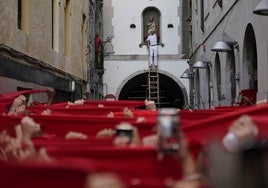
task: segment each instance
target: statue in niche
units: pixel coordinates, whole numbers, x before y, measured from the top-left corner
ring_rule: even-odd
[[[155,21],[153,17],[151,17],[148,22],[147,25],[147,35],[149,36],[151,33],[156,32],[157,32],[157,27]]]
[[[147,42],[146,40],[150,33],[155,33],[157,36],[158,41],[160,41],[160,32],[159,28],[160,22],[160,12],[155,8],[151,7],[144,10],[143,15],[143,43],[146,44]]]

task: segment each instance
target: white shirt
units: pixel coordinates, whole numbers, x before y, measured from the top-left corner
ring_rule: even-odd
[[[149,41],[150,46],[153,46],[157,45],[157,38],[156,34],[152,34],[154,35],[150,35],[147,37],[147,41]]]

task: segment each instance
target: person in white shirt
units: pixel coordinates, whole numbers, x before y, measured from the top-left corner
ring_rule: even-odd
[[[150,35],[147,38],[147,47],[149,50],[149,66],[151,69],[153,63],[156,68],[158,66],[157,57],[157,38],[156,31],[152,31]]]

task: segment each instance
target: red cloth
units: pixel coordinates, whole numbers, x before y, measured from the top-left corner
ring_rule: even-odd
[[[192,121],[193,122],[181,127],[187,136],[188,140],[194,139],[192,140],[197,140],[203,144],[206,145],[215,139],[221,139],[226,134],[231,123],[242,115],[246,114],[251,116],[259,129],[259,137],[268,137],[267,115],[268,107],[268,103],[260,105],[244,107],[239,109],[232,112],[222,113],[218,115],[202,119],[197,121],[193,119]]]
[[[4,162],[0,161],[0,175],[1,179],[0,183],[0,187],[4,187],[15,188],[19,187],[36,188],[62,188],[60,187],[69,188],[84,188],[85,182],[86,177],[88,173],[88,170],[82,168],[78,168],[72,164],[62,161],[56,161],[51,163],[21,162],[22,163]]]
[[[24,91],[20,91],[4,93],[0,94],[0,113],[6,112],[7,108],[11,105],[12,105],[14,99],[20,95],[24,95],[36,93],[41,93],[49,91],[47,90],[22,90]]]
[[[245,90],[241,90],[239,93],[239,94],[241,97],[241,101],[237,103],[237,105],[244,106],[249,106],[253,104],[256,104],[256,99],[257,89],[243,89]],[[243,98],[245,97],[248,99]],[[248,102],[251,101],[250,103]]]
[[[81,114],[88,115],[106,115],[111,112],[115,113],[117,112],[122,113],[124,109],[126,107],[132,110],[134,110],[137,108],[143,108],[144,106],[144,102],[140,101],[123,101],[125,100],[119,101],[90,101],[86,100],[83,105],[71,105],[66,102],[59,103],[53,104],[49,106],[40,104],[28,107],[27,108],[28,111],[35,114],[42,114],[40,113],[47,109],[51,109],[53,114],[65,114],[76,115],[74,114],[83,115]]]
[[[98,131],[104,128],[113,128],[119,123],[123,121],[129,122],[138,128],[141,137],[154,133],[157,122],[157,111],[149,111],[138,109],[133,109],[134,118],[124,118],[122,111],[123,105],[114,105],[103,108],[97,108],[90,105],[96,105],[92,103],[91,104],[80,106],[72,106],[68,108],[59,105],[53,109],[57,112],[49,116],[43,116],[36,114],[30,115],[34,120],[41,125],[41,129],[45,134],[40,137],[35,137],[33,140],[37,147],[45,146],[48,154],[62,162],[48,165],[31,164],[15,165],[8,163],[0,163],[0,169],[5,169],[0,172],[1,179],[0,183],[0,187],[6,187],[8,182],[6,179],[20,176],[19,182],[29,181],[26,185],[30,187],[37,187],[38,181],[47,187],[53,187],[51,181],[44,182],[41,177],[53,175],[52,171],[57,172],[61,172],[63,164],[67,169],[66,173],[55,173],[51,180],[56,181],[55,186],[62,186],[63,179],[70,177],[70,174],[74,174],[73,182],[66,180],[67,187],[72,185],[78,181],[84,181],[78,177],[85,177],[86,172],[112,171],[116,173],[131,187],[164,187],[164,179],[169,178],[177,179],[182,176],[180,164],[171,156],[166,156],[163,161],[157,161],[156,152],[153,148],[149,147],[119,148],[114,148],[112,144],[112,139],[106,139],[98,140],[94,138]],[[258,127],[260,138],[268,136],[267,118],[268,104],[263,104],[257,106],[238,108],[216,108],[213,110],[185,111],[180,111],[180,127],[184,132],[189,143],[192,154],[196,157],[204,144],[205,146],[215,139],[221,139],[227,132],[228,128],[234,120],[244,114],[250,115]],[[6,129],[10,132],[14,132],[13,127],[20,122],[21,116],[6,116],[0,115],[0,131]],[[69,131],[75,131],[84,133],[88,136],[88,140],[64,140],[64,136]],[[104,115],[111,109],[115,110],[115,118],[108,118]],[[144,116],[148,121],[140,123],[136,122],[138,116]],[[30,178],[32,174],[37,179],[31,182]],[[17,186],[22,184],[11,182],[11,185]],[[62,181],[57,182],[57,178]],[[79,187],[79,184],[73,187]]]

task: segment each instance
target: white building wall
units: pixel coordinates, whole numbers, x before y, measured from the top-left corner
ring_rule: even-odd
[[[105,58],[104,65],[105,72],[103,76],[104,90],[104,94],[113,94],[118,97],[123,86],[132,78],[147,71],[148,71],[148,51],[145,45],[139,46],[143,41],[143,23],[142,14],[145,9],[149,7],[154,7],[158,9],[161,14],[160,21],[160,26],[161,40],[164,46],[158,46],[158,53],[159,57],[158,70],[159,72],[168,76],[177,82],[186,93],[185,97],[189,99],[189,80],[180,78],[186,68],[189,68],[188,64],[186,59],[182,59],[180,37],[181,30],[180,25],[181,18],[180,17],[181,12],[180,5],[180,0],[156,0],[152,1],[146,0],[140,0],[136,1],[130,0],[104,0],[103,11],[104,32],[103,33],[104,40],[110,36],[114,36],[111,43],[114,54]],[[130,28],[130,24],[135,24],[137,28]],[[167,28],[168,24],[172,24],[174,28]]]
[[[143,25],[142,20],[142,11],[147,7],[154,7],[158,9],[161,13],[161,18],[160,22],[161,24],[160,29],[162,41],[166,47],[159,48],[159,54],[178,54],[178,50],[180,43],[180,36],[178,35],[179,31],[178,31],[180,24],[180,18],[178,12],[179,0],[168,0],[168,4],[166,0],[154,0],[156,1],[140,0],[136,1],[130,0],[113,0],[112,2],[113,10],[114,14],[112,20],[112,24],[114,28],[114,33],[115,38],[113,40],[115,55],[143,55],[148,53],[146,46],[139,48],[139,44],[141,43],[142,39],[142,29]],[[172,28],[167,28],[168,23],[172,23],[174,27]],[[137,28],[130,28],[130,24],[135,24]],[[105,33],[105,27],[104,30]]]
[[[109,61],[109,63],[105,64],[105,67],[106,71],[104,75],[104,83],[107,87],[107,94],[111,93],[118,97],[123,86],[125,84],[132,78],[147,71],[147,64],[143,61],[136,61],[138,60],[130,61],[131,60],[126,61],[116,60],[112,60],[114,61]],[[176,81],[182,86],[184,86],[188,94],[189,88],[189,80],[187,79],[179,79],[179,77],[184,73],[185,69],[189,67],[186,61],[182,60],[178,61],[174,60],[172,61],[164,60],[159,66],[159,71],[160,73],[164,73],[168,76],[169,76]]]

